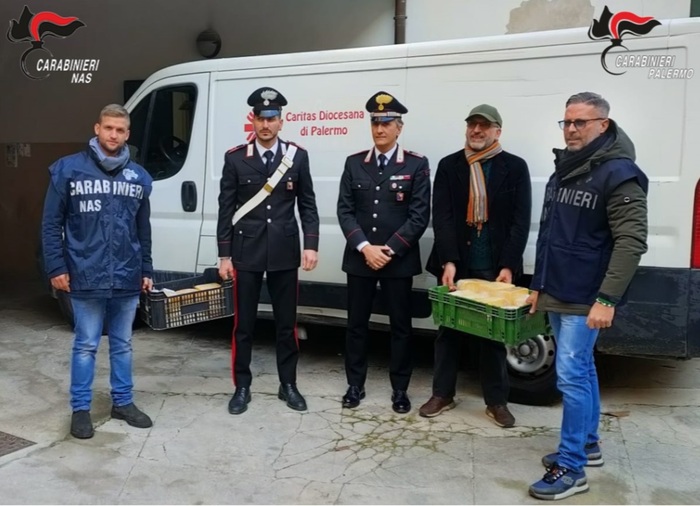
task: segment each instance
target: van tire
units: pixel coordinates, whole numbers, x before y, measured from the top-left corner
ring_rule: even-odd
[[[552,335],[540,335],[516,347],[507,347],[508,354],[507,359],[510,388],[509,401],[520,404],[540,406],[553,404],[561,400],[561,394],[557,388],[557,380],[555,359],[556,353],[556,341]]]
[[[509,373],[510,383],[510,390],[509,401],[513,403],[536,406],[542,406],[551,405],[558,402],[561,398],[561,394],[557,388],[556,383],[556,368],[552,368],[544,374],[532,379],[524,379],[520,376],[515,376]]]

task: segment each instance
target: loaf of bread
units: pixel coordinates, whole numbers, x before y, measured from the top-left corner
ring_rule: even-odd
[[[221,284],[213,282],[211,283],[202,284],[196,285],[195,284],[194,289],[199,290],[207,290],[212,289],[221,288]]]
[[[459,297],[492,306],[510,309],[518,308],[527,305],[525,301],[529,294],[528,288],[518,287],[510,283],[493,282],[477,279],[463,279],[456,282],[457,290],[451,293],[452,296]]]
[[[456,285],[458,291],[474,291],[478,292],[488,290],[491,282],[485,280],[479,279],[463,279],[457,281]]]
[[[194,288],[184,288],[186,289],[177,290],[175,293],[175,295],[180,295],[190,293],[194,293],[198,291]]]

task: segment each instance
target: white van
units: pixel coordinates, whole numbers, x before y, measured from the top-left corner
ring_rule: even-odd
[[[161,70],[148,78],[126,104],[132,115],[130,143],[139,162],[155,177],[152,199],[153,255],[159,281],[200,272],[216,265],[217,196],[225,151],[252,138],[250,108],[245,102],[252,90],[266,85],[276,88],[288,98],[281,137],[298,143],[309,151],[321,222],[318,269],[300,273],[299,321],[343,322],[346,315],[345,274],[340,270],[344,241],[336,216],[337,189],[346,156],[371,146],[370,123],[363,105],[376,90],[390,91],[409,108],[400,145],[426,155],[434,169],[441,158],[464,145],[465,115],[475,105],[486,102],[497,106],[504,119],[501,141],[505,149],[527,160],[533,180],[533,207],[531,233],[525,256],[525,272],[532,274],[544,184],[553,170],[552,147],[563,147],[563,135],[556,122],[562,118],[566,99],[575,92],[595,90],[611,102],[611,114],[636,144],[638,165],[649,175],[649,250],[631,287],[628,304],[619,311],[614,327],[601,334],[597,348],[604,353],[685,358],[700,356],[700,210],[697,187],[700,170],[700,77],[691,77],[700,67],[700,19],[664,22],[648,35],[629,39],[606,55],[606,67],[624,75],[611,75],[601,66],[601,54],[608,42],[589,40],[585,29],[578,29],[357,49],[225,59],[187,63]],[[509,351],[515,401],[546,402],[556,395],[553,366],[555,342],[546,335]],[[415,279],[416,300],[414,325],[417,329],[434,330],[425,290],[437,281],[426,272]],[[427,259],[433,236],[430,228],[421,242],[423,263]],[[381,303],[377,303],[375,323],[387,324]]]

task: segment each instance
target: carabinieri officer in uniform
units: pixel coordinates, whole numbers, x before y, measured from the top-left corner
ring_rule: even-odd
[[[412,408],[407,393],[412,371],[412,354],[411,297],[413,276],[422,272],[418,241],[428,226],[430,214],[430,171],[427,158],[404,149],[396,143],[403,127],[402,115],[407,113],[407,108],[389,93],[380,90],[367,101],[366,108],[370,115],[374,147],[348,157],[341,180],[337,209],[338,219],[347,242],[341,267],[347,274],[348,296],[348,324],[346,336],[345,370],[349,387],[342,401],[343,407],[356,408],[365,395],[364,387],[367,373],[367,347],[369,320],[372,312],[373,300],[379,283],[388,308],[391,331],[390,379],[392,388],[392,409],[398,413],[407,413]]]
[[[277,366],[280,383],[278,397],[294,410],[307,410],[306,402],[296,386],[296,370],[298,359],[298,343],[296,333],[296,318],[299,266],[308,271],[316,268],[319,237],[319,219],[307,153],[303,148],[277,138],[283,123],[281,111],[288,101],[274,88],[265,87],[254,91],[248,99],[248,105],[252,106],[254,115],[253,123],[256,137],[253,141],[233,148],[226,153],[220,186],[217,234],[219,258],[219,274],[224,279],[234,278],[235,309],[232,348],[233,379],[236,389],[229,403],[229,413],[242,414],[250,401],[252,376],[250,367],[253,337],[259,299],[264,273],[271,298],[276,328],[276,343]],[[298,208],[303,234],[303,253],[300,246],[299,226],[295,214],[295,204]],[[235,214],[237,222],[231,225]]]

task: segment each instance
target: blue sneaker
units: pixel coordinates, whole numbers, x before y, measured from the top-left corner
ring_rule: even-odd
[[[529,493],[533,497],[544,500],[558,500],[566,498],[579,493],[587,492],[589,489],[585,472],[576,472],[566,468],[562,467],[555,463],[552,467],[547,469],[543,479],[530,486]]]
[[[585,465],[587,467],[600,467],[604,465],[601,449],[598,443],[591,443],[585,445],[584,449],[588,459]],[[541,461],[545,468],[550,468],[558,461],[559,455],[558,453],[551,453],[544,456]]]

